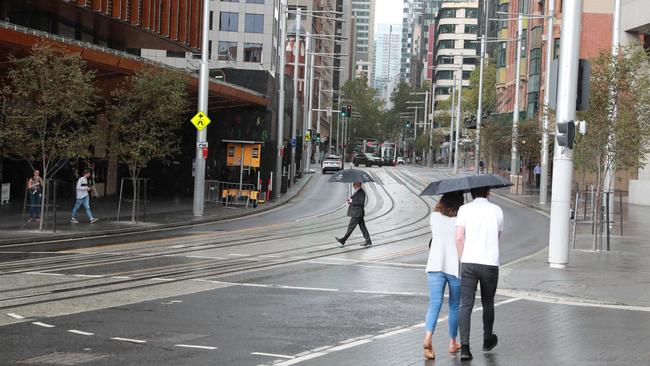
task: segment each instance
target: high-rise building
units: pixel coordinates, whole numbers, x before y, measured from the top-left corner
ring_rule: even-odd
[[[276,6],[275,1],[267,0],[254,0],[243,2],[210,1],[209,24],[209,47],[210,69],[230,68],[250,70],[265,70],[273,74],[276,68],[277,51],[277,36],[278,24],[275,16]],[[142,52],[142,56],[177,67],[189,69],[198,69],[200,61],[200,53],[171,52],[149,49]],[[289,23],[294,24],[291,18]]]
[[[354,36],[355,40],[353,64],[355,71],[357,77],[366,77],[370,83],[372,79],[372,66],[374,62],[374,52],[373,48],[374,42],[374,34],[375,12],[376,0],[352,0],[351,5],[351,15],[354,20]]]
[[[375,45],[375,59],[373,83],[373,87],[377,90],[379,97],[386,99],[391,96],[387,88],[392,78],[399,78],[400,64],[401,32],[401,25],[378,24]]]
[[[459,88],[461,79],[463,87],[470,85],[469,78],[476,65],[477,57],[478,0],[443,2],[437,14],[435,25],[436,29],[433,55],[435,88],[434,93],[436,101],[448,100],[454,88]]]

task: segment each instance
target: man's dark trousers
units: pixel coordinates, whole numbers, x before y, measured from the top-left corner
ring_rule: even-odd
[[[498,281],[499,267],[472,263],[461,263],[461,287],[462,293],[459,322],[461,345],[469,345],[470,335],[471,316],[474,304],[477,288],[477,284],[480,283],[483,320],[484,338],[493,333],[494,313],[494,299]]]
[[[366,242],[371,241],[369,233],[365,224],[365,221],[363,217],[351,217],[346,234],[340,239],[345,242],[358,224],[361,231]]]

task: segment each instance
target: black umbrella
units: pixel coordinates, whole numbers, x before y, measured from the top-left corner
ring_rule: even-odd
[[[353,169],[348,169],[344,170],[341,170],[329,178],[329,182],[348,183],[361,182],[359,183],[374,182],[373,178],[367,173],[361,170]]]
[[[431,183],[424,189],[420,195],[438,195],[450,192],[457,191],[469,192],[473,188],[488,187],[492,189],[508,187],[513,185],[510,181],[500,176],[492,174],[483,174],[479,175],[471,175],[445,179]]]

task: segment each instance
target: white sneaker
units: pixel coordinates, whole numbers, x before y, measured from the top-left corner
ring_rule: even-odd
[[[80,222],[75,218],[71,218],[70,223],[76,224]]]
[[[96,218],[92,218],[90,221],[91,224],[96,222],[100,219],[98,218],[94,217]]]

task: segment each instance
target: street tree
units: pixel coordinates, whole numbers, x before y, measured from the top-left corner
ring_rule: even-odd
[[[588,133],[576,143],[574,162],[577,167],[593,172],[596,178],[596,200],[594,216],[596,220],[600,219],[603,194],[605,173],[609,170],[622,171],[646,165],[645,157],[650,151],[650,57],[641,48],[621,48],[617,56],[605,51],[592,60],[591,89],[588,110],[580,113],[579,117],[588,121]],[[594,247],[596,243],[596,236],[594,236]]]
[[[88,157],[94,140],[94,122],[91,116],[95,106],[96,90],[93,85],[94,73],[88,70],[80,55],[70,53],[42,42],[34,45],[26,58],[9,58],[10,68],[3,91],[6,107],[7,120],[2,129],[3,146],[3,153],[17,156],[26,160],[33,169],[40,167],[42,177],[46,182],[54,177],[68,159]],[[45,184],[42,191],[42,202],[47,202],[48,184]],[[45,205],[42,203],[40,217],[44,218]],[[44,229],[44,220],[40,220],[39,231]]]
[[[495,87],[496,83],[496,67],[494,62],[485,62],[484,69],[484,75],[482,95],[482,108],[483,114],[490,114],[496,110],[497,102],[497,92]],[[470,85],[463,88],[463,98],[462,105],[464,114],[476,115],[478,107],[480,74],[480,68],[476,67],[471,73],[470,78]]]
[[[382,117],[384,113],[381,109],[381,102],[376,99],[376,91],[372,88],[368,86],[368,82],[366,78],[363,77],[350,80],[345,83],[342,88],[342,97],[347,103],[352,105],[353,116],[350,120],[349,131],[350,140],[351,142],[358,138],[383,138],[385,132],[381,123],[383,119]]]
[[[145,69],[136,73],[112,93],[112,105],[108,111],[111,118],[111,129],[115,140],[111,142],[110,151],[117,156],[120,161],[128,166],[133,188],[133,202],[130,221],[135,222],[136,212],[136,203],[138,199],[137,184],[142,169],[146,167],[149,162],[155,159],[164,159],[178,152],[181,139],[180,129],[183,121],[182,117],[187,111],[187,95],[184,81],[178,73],[167,71],[156,71],[149,69]]]
[[[535,162],[539,162],[539,155],[541,148],[541,130],[536,119],[527,119],[520,122],[518,129],[519,134],[518,143],[518,151],[523,161],[523,166],[530,170]]]

